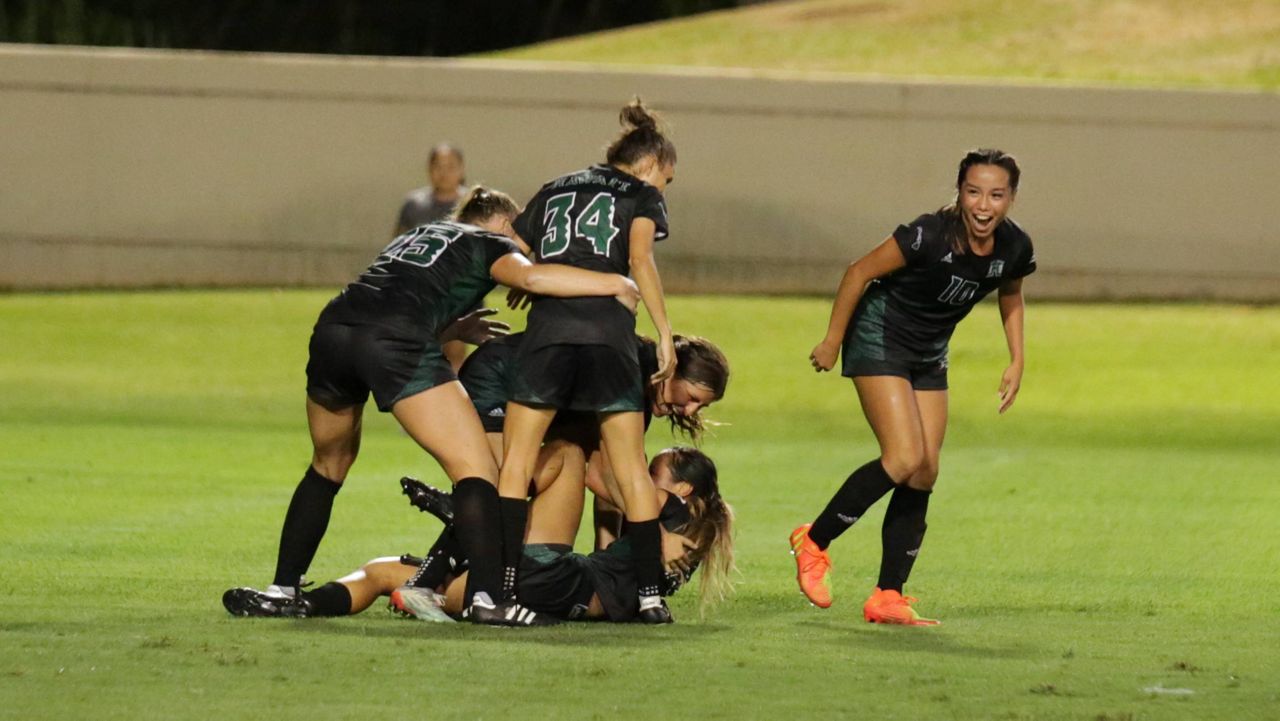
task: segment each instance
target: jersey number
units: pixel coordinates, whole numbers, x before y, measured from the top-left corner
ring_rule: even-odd
[[[588,240],[595,255],[609,256],[612,241],[619,231],[613,224],[615,206],[613,196],[605,192],[596,194],[575,217],[573,210],[577,197],[576,193],[571,192],[555,195],[548,199],[543,220],[546,230],[539,244],[539,257],[546,258],[561,254],[567,250],[574,237]]]
[[[420,267],[429,267],[437,260],[447,247],[463,235],[463,231],[437,225],[430,225],[416,228],[396,238],[384,249],[375,265],[379,265],[394,260],[405,262]]]
[[[979,286],[978,282],[965,280],[953,275],[950,280],[949,285],[939,297],[939,301],[957,306],[964,305],[971,301]]]

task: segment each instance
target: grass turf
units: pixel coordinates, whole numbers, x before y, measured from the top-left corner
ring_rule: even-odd
[[[803,0],[769,3],[496,52],[489,57],[636,65],[700,66],[852,73],[900,77],[971,78],[997,82],[1021,81],[1113,84],[1134,86],[1216,87],[1280,90],[1280,3],[1263,0],[1222,0],[1210,3],[1193,0],[901,0]]]
[[[809,371],[805,357],[825,325],[827,300],[681,297],[669,301],[678,331],[708,335],[723,346],[735,367],[728,398],[710,411],[723,424],[704,446],[720,465],[724,491],[739,513],[740,586],[732,602],[699,621],[691,592],[675,599],[675,627],[576,625],[523,631],[414,624],[375,609],[350,619],[291,621],[230,619],[217,600],[227,586],[269,582],[282,512],[310,454],[302,408],[306,335],[327,291],[0,295],[0,444],[0,569],[0,718],[289,718],[411,714],[435,718],[758,718],[803,715],[908,718],[1242,719],[1280,717],[1280,579],[1276,575],[1280,398],[1275,358],[1280,348],[1280,307],[1030,304],[1025,390],[1009,415],[997,417],[995,390],[1005,355],[994,306],[980,306],[952,343],[952,419],[927,540],[909,589],[944,625],[934,629],[883,628],[860,622],[859,605],[875,578],[881,505],[834,545],[836,606],[824,612],[807,605],[794,587],[785,535],[817,512],[849,470],[876,454],[848,380]],[[437,528],[400,498],[395,478],[410,472],[438,484],[444,476],[387,418],[368,411],[365,442],[311,574],[323,582],[377,555],[422,550]],[[649,447],[671,443],[665,429],[654,426]]]

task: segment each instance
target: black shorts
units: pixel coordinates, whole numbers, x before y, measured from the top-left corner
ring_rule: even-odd
[[[326,407],[341,407],[364,404],[371,391],[379,411],[387,412],[399,400],[457,379],[454,371],[443,355],[439,343],[406,339],[378,326],[320,323],[315,326],[309,345],[309,360],[306,368],[308,397]]]
[[[516,356],[515,368],[511,374],[510,400],[532,407],[580,411],[609,412],[641,412],[645,406],[643,382],[636,350],[626,353],[607,345],[578,345],[558,344],[529,349],[527,339]]]
[[[874,319],[863,316],[855,316],[846,334],[842,349],[842,375],[851,378],[859,376],[895,376],[907,379],[915,390],[947,390],[948,351],[944,346],[940,351],[921,353],[896,346],[886,340],[884,332]]]
[[[507,376],[507,364],[501,363],[475,362],[482,350],[477,350],[459,370],[458,376],[479,416],[486,433],[502,433],[505,419],[505,407],[508,399]]]
[[[591,576],[586,569],[586,558],[572,552],[571,546],[560,544],[526,544],[519,571],[517,593],[520,603],[534,611],[567,620],[577,620],[585,617],[595,591]]]

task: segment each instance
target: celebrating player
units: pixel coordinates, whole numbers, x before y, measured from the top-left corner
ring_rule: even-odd
[[[647,623],[665,623],[673,620],[659,593],[662,575],[658,505],[646,468],[643,444],[644,389],[638,373],[634,316],[597,299],[542,298],[536,298],[517,357],[504,431],[504,455],[499,486],[502,507],[504,590],[514,591],[528,509],[527,491],[546,432],[558,409],[597,413],[600,433],[616,480],[612,495],[627,517],[639,585],[640,618]],[[658,370],[652,379],[657,383],[671,377],[676,359],[660,281],[653,255],[654,242],[668,236],[667,215],[661,191],[674,179],[676,148],[659,127],[657,118],[637,99],[620,112],[624,131],[607,149],[606,162],[545,183],[515,222],[516,231],[536,250],[539,265],[564,265],[633,275],[658,334]]]
[[[1015,402],[1024,370],[1022,278],[1036,270],[1031,238],[1006,215],[1017,194],[1020,172],[1016,159],[998,150],[972,150],[960,161],[954,203],[899,227],[882,244],[849,266],[838,288],[826,335],[809,356],[813,367],[820,372],[832,369],[843,344],[843,375],[852,378],[865,415],[879,443],[881,455],[853,472],[813,523],[800,526],[790,536],[800,588],[814,605],[830,607],[828,545],[861,517],[880,497],[892,491],[882,528],[882,560],[876,588],[862,609],[869,622],[929,626],[938,622],[920,617],[902,591],[925,536],[928,501],[939,471],[939,456],[947,421],[948,342],[956,326],[984,296],[998,289],[998,303],[1011,360],[999,383],[999,413],[1003,413]]]
[[[312,462],[294,494],[284,520],[274,581],[267,593],[294,596],[327,528],[333,500],[356,457],[359,446],[363,408],[371,391],[380,412],[391,412],[408,434],[437,460],[455,485],[458,536],[472,563],[471,619],[483,623],[504,623],[505,610],[497,607],[501,585],[501,556],[496,466],[472,406],[440,349],[440,332],[455,318],[498,284],[549,296],[594,295],[629,315],[638,301],[638,289],[625,276],[554,265],[533,265],[520,253],[511,224],[519,209],[507,195],[477,186],[463,202],[456,221],[421,226],[393,240],[364,273],[326,306],[314,327],[307,370],[307,417],[314,449]]]
[[[547,445],[564,463],[542,466],[545,471],[535,478],[536,496],[531,505],[518,589],[522,604],[507,611],[534,618],[531,624],[546,623],[545,619],[629,621],[637,617],[639,606],[629,538],[622,538],[607,549],[586,555],[571,552],[583,509],[582,450],[561,440]],[[428,571],[439,575],[427,585],[415,587],[405,585],[414,577],[424,575],[423,561],[410,556],[377,558],[353,573],[294,598],[272,596],[247,588],[227,590],[223,604],[233,615],[301,617],[337,616],[359,613],[383,595],[391,595],[393,609],[425,620],[448,621],[460,613],[467,583],[467,560],[448,527],[432,550],[441,549],[443,562]],[[732,510],[720,494],[714,462],[695,448],[679,447],[662,451],[650,466],[651,482],[662,505],[661,522],[670,532],[684,535],[690,548],[688,570],[670,574],[663,580],[661,592],[670,596],[701,566],[700,597],[704,607],[724,598],[730,588],[730,573],[733,567]]]

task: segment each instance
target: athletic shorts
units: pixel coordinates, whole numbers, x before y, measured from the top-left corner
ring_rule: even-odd
[[[519,571],[517,594],[520,603],[534,611],[567,620],[577,620],[585,617],[595,591],[591,576],[587,571],[585,564],[586,558],[572,552],[571,546],[560,544],[526,544]]]
[[[310,340],[307,372],[307,394],[313,400],[328,407],[341,407],[364,404],[371,392],[380,411],[388,412],[397,401],[456,379],[454,371],[443,355],[439,343],[406,339],[378,326],[323,323],[316,325]]]
[[[842,349],[842,375],[851,378],[861,376],[895,376],[907,379],[915,390],[947,390],[948,351],[945,347],[939,352],[921,354],[905,348],[898,347],[887,341],[882,330],[866,318],[855,315],[846,334]]]
[[[644,390],[638,357],[635,351],[625,353],[606,345],[576,345],[558,344],[526,349],[527,340],[518,353],[511,376],[510,400],[532,407],[580,411],[609,412],[639,412],[645,408]]]
[[[466,362],[459,371],[458,376],[479,416],[486,433],[502,433],[505,419],[505,409],[508,398],[507,377],[507,368],[505,363],[488,363]]]

